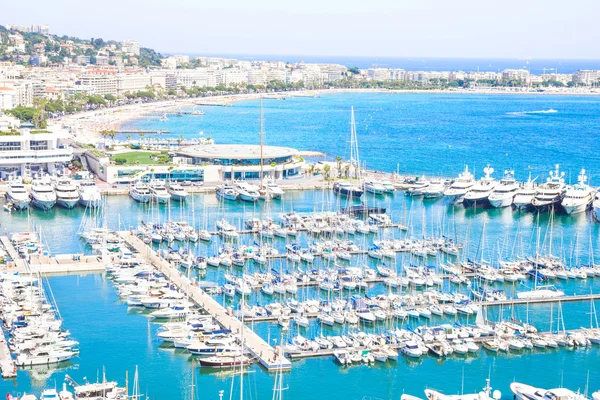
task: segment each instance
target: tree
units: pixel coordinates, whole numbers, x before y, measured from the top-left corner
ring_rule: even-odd
[[[336,156],[337,167],[338,177],[341,177],[342,171],[342,167],[341,169],[342,163],[342,157],[338,155],[339,156]]]
[[[330,164],[325,164],[323,168],[323,170],[325,177],[326,180],[329,180],[330,176],[331,168]]]

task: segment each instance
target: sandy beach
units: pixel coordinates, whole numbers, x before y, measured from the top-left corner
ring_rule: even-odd
[[[164,113],[173,112],[183,107],[196,105],[217,106],[229,105],[235,102],[257,99],[262,95],[258,93],[244,94],[169,100],[123,106],[80,113],[55,119],[50,124],[59,125],[69,129],[76,141],[87,143],[96,143],[102,138],[100,132],[106,130],[118,130],[126,122],[147,115],[155,115]],[[266,97],[312,97],[329,94],[352,93],[378,93],[401,94],[455,94],[462,95],[466,94],[489,95],[587,95],[596,96],[600,95],[600,89],[566,88],[552,88],[542,92],[521,90],[507,90],[510,88],[499,88],[495,89],[417,90],[360,89],[328,89],[310,90],[295,92],[283,92],[262,94]]]

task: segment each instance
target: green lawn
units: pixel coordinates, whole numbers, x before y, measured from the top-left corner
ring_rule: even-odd
[[[140,165],[152,165],[158,163],[150,158],[152,155],[157,156],[160,152],[138,151],[133,151],[131,152],[121,153],[112,155],[111,160],[119,159],[123,159],[123,158],[127,160],[126,165],[133,165],[138,161]]]

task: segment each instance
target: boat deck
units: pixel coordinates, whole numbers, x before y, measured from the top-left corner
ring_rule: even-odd
[[[155,267],[180,289],[187,294],[195,302],[213,317],[222,327],[238,334],[241,334],[243,329],[244,339],[244,343],[252,354],[260,363],[265,368],[269,371],[274,371],[280,369],[286,370],[291,368],[291,363],[288,359],[279,357],[277,351],[257,334],[244,324],[221,305],[213,298],[197,286],[193,285],[191,280],[181,274],[165,260],[159,257],[156,252],[149,247],[140,239],[128,232],[119,232],[120,236],[130,247],[138,252],[140,256]]]

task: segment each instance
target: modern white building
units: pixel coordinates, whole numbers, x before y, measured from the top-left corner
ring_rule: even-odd
[[[579,70],[574,73],[572,79],[574,83],[581,84],[585,85],[600,84],[600,70]]]
[[[146,90],[146,88],[152,86],[152,82],[151,75],[144,73],[140,72],[138,73],[122,73],[116,75],[116,83],[117,95],[121,95],[127,92],[133,93],[134,92]]]
[[[134,40],[125,40],[122,45],[122,49],[123,53],[130,55],[139,56],[140,54],[140,46],[138,41]]]
[[[86,86],[93,87],[96,94],[103,95],[108,94],[117,95],[118,89],[117,79],[114,73],[110,73],[104,72],[100,73],[94,72],[88,72],[90,73],[85,73],[80,76],[80,84]]]
[[[0,136],[0,178],[5,179],[9,176],[29,176],[44,171],[51,174],[56,170],[72,160],[73,152],[72,148],[61,143],[66,133],[55,131],[35,129],[33,125],[29,123],[22,123],[17,131],[13,130],[13,134]]]

